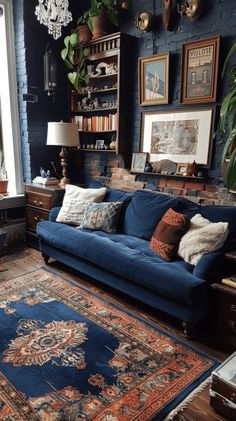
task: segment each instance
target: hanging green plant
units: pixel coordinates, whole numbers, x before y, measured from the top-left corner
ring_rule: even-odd
[[[226,187],[230,190],[233,186],[236,180],[236,68],[231,68],[227,75],[230,87],[230,89],[223,100],[220,110],[219,129],[226,134],[227,138],[223,151],[221,163],[223,169],[226,165],[225,174],[225,183]],[[222,80],[224,78],[226,71],[230,62],[231,58],[236,51],[236,43],[234,43],[229,52],[225,60],[221,76]]]
[[[74,86],[75,90],[79,90],[81,83],[88,84],[89,80],[89,76],[87,74],[85,64],[85,59],[88,55],[90,51],[86,48],[83,48],[77,34],[73,33],[74,34],[69,35],[64,38],[64,42],[65,48],[61,52],[61,56],[66,66],[70,71],[67,76],[72,85]],[[77,47],[79,52],[79,60],[78,64],[74,64],[74,55],[75,47]]]

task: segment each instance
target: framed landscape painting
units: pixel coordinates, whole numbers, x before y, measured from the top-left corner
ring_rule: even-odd
[[[214,107],[198,109],[176,109],[160,112],[142,112],[141,135],[141,151],[150,154],[150,161],[152,162],[164,159],[168,159],[177,163],[192,163],[194,160],[197,164],[206,165],[210,164],[212,140],[212,130],[214,118]]]
[[[220,36],[216,36],[189,43],[183,45],[182,52],[181,92],[181,102],[187,104],[215,102],[216,98],[218,73],[219,53]]]
[[[139,93],[140,105],[146,106],[149,105],[167,104],[169,100],[168,96],[169,88],[169,53],[163,53],[147,57],[139,58]]]

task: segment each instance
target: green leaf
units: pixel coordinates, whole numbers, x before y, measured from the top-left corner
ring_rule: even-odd
[[[227,188],[230,190],[233,186],[236,180],[236,146],[235,148],[231,155],[229,160],[227,169],[226,174],[226,181],[225,183]]]
[[[88,22],[88,26],[91,32],[93,32],[94,28],[93,22],[92,19],[89,19]]]
[[[77,72],[70,72],[72,73],[68,73],[68,75],[67,75],[69,80],[72,84],[77,91],[78,89],[78,85],[79,79],[78,81],[78,76]]]
[[[89,17],[93,17],[98,15],[99,13],[99,11],[96,7],[95,9],[91,8],[89,11]]]
[[[70,40],[70,36],[69,35],[64,38],[64,43],[66,47],[68,47]]]
[[[97,0],[91,0],[91,8],[95,8],[94,9],[98,7],[98,3]]]
[[[225,60],[221,75],[221,78],[223,78],[227,67],[230,60],[232,56],[236,50],[236,43],[234,43],[231,48]]]
[[[73,66],[74,63],[74,51],[71,45],[69,43],[68,55],[68,59]]]
[[[70,43],[72,47],[74,47],[80,43],[78,42],[80,42],[78,37],[76,33],[74,33],[70,35]]]
[[[83,51],[83,57],[87,57],[89,55],[90,51],[88,48],[84,48]]]
[[[225,159],[228,155],[228,152],[231,147],[232,143],[233,144],[236,134],[236,124],[228,137],[224,146],[223,152],[222,155],[222,163],[223,163]]]
[[[108,18],[112,23],[113,25],[118,26],[119,22],[118,23],[118,19],[117,15],[112,11],[111,13],[108,9],[106,12],[106,14]]]

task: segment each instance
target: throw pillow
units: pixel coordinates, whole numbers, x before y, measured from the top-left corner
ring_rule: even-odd
[[[214,251],[222,247],[227,237],[228,233],[228,222],[221,222],[215,223],[211,222],[207,219],[203,218],[200,214],[196,214],[190,221],[190,227],[188,231],[182,238],[180,242],[178,252],[179,256],[192,265],[196,265],[203,255]]]
[[[95,230],[100,230],[111,233],[115,233],[119,215],[122,206],[122,202],[110,202],[96,203],[86,202],[83,218],[81,224],[79,228]]]
[[[65,193],[61,209],[56,219],[56,222],[66,223],[78,226],[81,222],[83,217],[85,203],[89,201],[90,202],[101,202],[105,195],[106,191],[105,187],[98,189],[86,189],[76,186],[69,184],[65,186]]]
[[[181,238],[186,232],[188,230],[190,221],[186,215],[176,212],[170,208],[164,215],[161,220],[157,226],[155,231],[151,239],[150,244],[150,248],[165,260],[170,261],[177,255],[178,246]]]

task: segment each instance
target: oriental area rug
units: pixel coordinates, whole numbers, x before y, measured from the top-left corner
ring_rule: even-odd
[[[217,362],[154,326],[150,323],[139,318],[54,273],[42,268],[0,284],[0,420],[41,420],[45,421],[60,420],[67,421],[88,420],[112,421],[149,420],[161,420],[207,377],[216,366]]]

